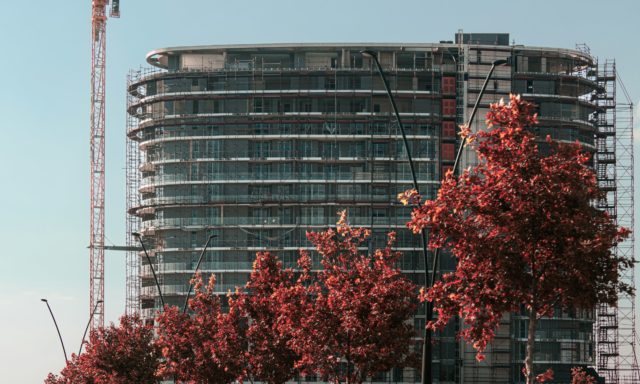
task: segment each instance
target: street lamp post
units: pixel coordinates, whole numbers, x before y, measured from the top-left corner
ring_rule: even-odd
[[[132,235],[136,238],[137,238],[140,243],[148,262],[153,275],[154,280],[156,284],[158,292],[161,302],[163,310],[164,310],[165,304],[160,285],[152,263],[150,257],[142,240],[140,233],[134,232],[132,232]]]
[[[208,238],[206,243],[200,255],[194,271],[193,276],[195,276],[200,266],[207,249],[212,239],[217,237],[217,235],[213,234],[208,237]],[[194,278],[190,279],[188,292],[183,306],[183,314],[186,313],[188,303],[193,286],[192,279]]]
[[[469,119],[466,124],[467,127],[471,128],[471,124],[472,124],[476,114],[483,95],[485,91],[489,81],[496,67],[499,66],[505,65],[510,63],[510,58],[506,59],[501,59],[493,61],[490,69],[486,76],[483,84],[480,91],[470,115]],[[459,164],[463,148],[465,145],[467,139],[465,135],[462,139],[456,155],[453,167],[453,172],[455,173]]]
[[[483,95],[490,79],[496,67],[510,63],[510,59],[500,59],[494,61],[489,71],[486,76],[475,103],[468,120],[466,126],[470,128],[473,122]],[[461,140],[452,168],[453,173],[457,172],[464,146],[466,145],[467,138],[465,135]],[[437,264],[439,260],[439,248],[434,249],[434,261],[433,272],[431,276],[431,280],[428,287],[432,287],[435,282],[437,268]],[[431,320],[433,316],[433,306],[428,304],[428,320]]]
[[[485,91],[491,76],[495,69],[495,67],[510,63],[510,59],[500,59],[494,61],[489,71],[486,76],[475,103],[468,120],[466,126],[470,128],[473,122],[483,95]],[[452,168],[453,173],[457,172],[464,146],[466,145],[467,138],[465,135],[461,140]],[[439,248],[436,248],[434,252],[434,265],[433,270],[434,272],[431,276],[431,280],[428,287],[432,287],[435,281],[435,275],[436,267],[439,257]],[[430,312],[427,318],[432,319],[433,306],[430,306]]]
[[[401,132],[403,142],[409,165],[414,189],[419,196],[420,192],[415,169],[405,130],[400,117],[396,103],[376,54],[372,51],[368,50],[364,50],[360,53],[365,57],[370,58],[375,64],[384,86]],[[424,332],[424,336],[422,356],[422,383],[425,383],[425,378],[427,379],[426,383],[430,384],[432,375],[431,342],[432,331],[425,327]],[[425,282],[426,286],[429,274],[427,244],[426,228],[421,229],[421,241],[424,264]],[[429,322],[429,304],[427,301],[425,317]]]
[[[388,83],[376,54],[372,51],[368,50],[363,50],[360,54],[373,60],[376,65],[377,70],[382,80],[400,129],[412,176],[414,188],[419,195],[418,185],[414,166],[404,128],[393,95],[390,90]],[[431,340],[432,332],[425,327],[424,335],[422,359],[421,380],[422,384],[432,384],[432,353]],[[430,280],[428,266],[426,229],[422,228],[421,234],[425,271],[425,288],[428,289],[434,285],[439,261],[439,248],[434,249],[434,254],[433,265]],[[475,117],[482,97],[495,67],[509,63],[509,59],[500,59],[494,61],[484,81],[468,120],[466,126],[470,127]],[[463,137],[460,143],[453,166],[453,173],[457,171],[463,149],[466,143],[466,137]],[[426,324],[433,319],[433,304],[430,302],[426,302]]]
[[[49,304],[47,299],[43,298],[40,300],[45,303],[49,311],[53,321],[58,334],[59,338],[63,351],[65,359],[65,361],[68,365],[68,359],[65,347],[57,322]]]
[[[90,316],[89,320],[85,329],[81,340],[81,344],[79,349],[78,356],[80,355],[84,344],[85,338],[92,320],[96,312],[99,305],[103,302],[102,300],[98,300],[95,305]]]

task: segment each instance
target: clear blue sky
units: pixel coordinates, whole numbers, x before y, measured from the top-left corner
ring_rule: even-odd
[[[0,17],[0,205],[0,378],[7,383],[40,383],[49,371],[58,371],[64,364],[54,327],[40,298],[48,297],[59,322],[68,350],[77,351],[88,312],[89,137],[90,23],[91,0],[41,1],[4,1]],[[577,43],[587,43],[599,58],[614,58],[636,105],[640,100],[640,78],[637,71],[640,55],[638,48],[640,2],[636,0],[598,1],[504,1],[346,0],[338,1],[270,0],[222,1],[200,0],[121,0],[122,18],[108,21],[107,120],[107,170],[106,235],[115,245],[124,243],[125,186],[124,181],[125,78],[128,70],[144,64],[145,53],[155,48],[181,45],[292,42],[433,42],[452,39],[458,28],[468,32],[509,32],[517,44],[571,48]],[[124,310],[124,254],[110,251],[106,256],[106,319],[113,322]]]

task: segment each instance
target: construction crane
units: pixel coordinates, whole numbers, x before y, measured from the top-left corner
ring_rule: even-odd
[[[105,217],[104,213],[105,201],[105,83],[106,61],[106,25],[107,17],[106,10],[110,0],[92,0],[92,38],[91,89],[90,145],[90,238],[89,246],[90,262],[90,293],[89,314],[95,309],[95,313],[91,321],[91,330],[104,325],[104,229]],[[120,17],[119,0],[111,0],[110,17]]]

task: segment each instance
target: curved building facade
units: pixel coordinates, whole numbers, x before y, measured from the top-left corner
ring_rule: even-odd
[[[153,68],[132,73],[128,83],[128,167],[129,229],[141,232],[159,277],[166,302],[175,306],[183,303],[195,265],[209,236],[215,235],[206,252],[201,268],[204,274],[216,274],[220,293],[244,284],[249,275],[256,251],[269,250],[277,253],[286,266],[294,266],[299,248],[311,248],[304,233],[335,225],[338,210],[347,209],[351,225],[373,228],[372,248],[381,246],[390,228],[398,232],[397,248],[403,253],[401,268],[417,285],[425,282],[420,243],[404,226],[411,212],[396,201],[397,194],[411,187],[411,176],[400,134],[379,75],[360,51],[367,49],[376,52],[387,75],[408,136],[422,195],[434,198],[441,176],[453,163],[458,141],[457,126],[465,121],[493,60],[510,57],[511,65],[497,68],[481,104],[482,109],[512,92],[538,103],[540,110],[540,126],[536,128],[542,138],[548,134],[563,141],[579,141],[595,153],[599,108],[593,95],[603,90],[593,73],[595,62],[588,54],[578,51],[508,45],[508,35],[497,34],[473,35],[457,35],[457,41],[434,44],[284,44],[183,47],[161,49],[148,53],[147,60]],[[518,383],[526,339],[526,318],[514,314],[507,316],[485,364],[476,363],[471,349],[455,339],[456,323],[440,335],[436,347],[435,370],[438,383]],[[594,365],[593,312],[561,314],[541,324],[537,360],[542,365],[552,365],[561,381],[572,365]],[[151,318],[159,302],[149,265],[137,253],[129,256],[128,308]],[[411,369],[392,371],[378,381],[420,381]],[[416,330],[424,327],[424,317],[418,314],[414,319]],[[442,270],[452,270],[454,262],[444,257]],[[475,160],[468,155],[463,159],[469,164]]]

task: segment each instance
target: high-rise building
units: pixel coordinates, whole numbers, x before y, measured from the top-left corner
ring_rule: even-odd
[[[335,224],[338,210],[347,209],[351,225],[373,228],[371,248],[380,247],[390,228],[398,232],[397,249],[403,252],[400,268],[419,286],[426,282],[420,240],[404,227],[411,211],[397,202],[397,194],[411,187],[412,180],[397,122],[377,71],[360,52],[365,49],[376,52],[388,78],[406,130],[421,192],[427,197],[435,197],[441,177],[453,163],[458,144],[457,127],[466,121],[493,60],[509,58],[509,65],[495,68],[472,130],[482,129],[488,104],[515,92],[539,105],[540,125],[534,128],[542,139],[548,134],[560,141],[580,141],[594,156],[600,184],[610,193],[600,206],[615,213],[615,72],[612,62],[599,63],[584,49],[560,49],[509,45],[509,34],[457,34],[455,41],[426,44],[283,44],[176,47],[151,51],[146,58],[153,68],[131,72],[128,84],[128,232],[139,231],[148,247],[167,304],[182,305],[200,253],[210,235],[215,235],[204,255],[203,274],[216,274],[220,293],[246,282],[256,250],[272,250],[289,266],[293,266],[300,248],[311,248],[305,237],[306,231],[318,231]],[[608,315],[617,315],[616,309],[600,308],[596,311],[558,312],[538,326],[536,363],[554,369],[558,382],[567,382],[571,366],[597,366],[614,373],[617,331],[607,327]],[[484,363],[475,361],[475,350],[454,338],[459,324],[454,323],[437,337],[434,360],[435,383],[514,383],[520,380],[527,334],[526,317],[516,313],[506,315]],[[139,254],[128,255],[128,309],[151,318],[160,304],[150,267]],[[413,370],[395,370],[378,381],[419,381]],[[445,255],[440,268],[444,271],[454,268],[453,260]],[[418,313],[414,320],[416,329],[424,328],[424,316]],[[463,167],[475,161],[469,152],[463,157]]]

